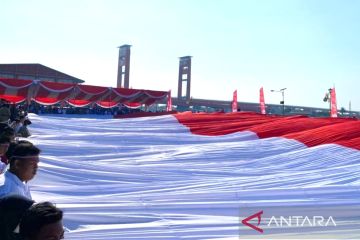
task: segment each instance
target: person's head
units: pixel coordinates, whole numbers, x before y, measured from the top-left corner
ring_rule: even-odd
[[[20,222],[20,220],[27,209],[35,202],[22,196],[16,195],[11,196],[7,196],[0,199],[0,239],[3,240],[14,239],[14,231]]]
[[[9,147],[9,145],[11,141],[11,139],[9,137],[1,135],[0,138],[0,156],[6,155],[5,154],[7,151]]]
[[[18,177],[22,181],[28,181],[32,179],[36,174],[38,168],[40,149],[35,146],[29,142],[24,142],[22,143],[18,143],[14,148],[11,154],[10,163],[10,171]]]
[[[8,126],[4,127],[6,128],[3,128],[1,135],[2,136],[4,136],[10,138],[11,141],[14,141],[15,139],[15,131],[12,127]]]
[[[8,158],[6,159],[11,159],[15,148],[18,144],[28,144],[32,145],[33,144],[29,141],[25,140],[19,140],[17,141],[11,142],[9,146],[5,155]]]
[[[62,222],[63,214],[62,210],[61,210],[49,202],[44,202],[35,204],[28,209],[24,214],[21,220],[20,225],[20,235],[26,240],[58,240],[63,239],[64,235],[63,223]]]
[[[30,125],[32,122],[28,119],[24,120],[24,121],[23,125],[26,126]]]

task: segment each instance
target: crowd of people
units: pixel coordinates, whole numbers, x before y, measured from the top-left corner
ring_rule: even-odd
[[[0,155],[1,159],[0,166],[0,239],[3,240],[56,240],[64,238],[64,233],[62,221],[63,216],[63,212],[53,204],[49,202],[45,202],[35,203],[32,199],[31,193],[28,184],[35,176],[37,172],[40,154],[41,150],[29,141],[22,139],[16,137],[28,137],[30,134],[27,127],[31,122],[23,112],[18,112],[12,116],[8,103],[0,99]]]
[[[16,107],[17,106],[10,106],[9,102],[5,101],[7,100],[0,99],[0,129],[1,133],[5,132],[10,133],[14,132],[15,137],[28,137],[31,135],[29,131],[28,127],[31,123],[27,116],[27,112],[20,106]]]

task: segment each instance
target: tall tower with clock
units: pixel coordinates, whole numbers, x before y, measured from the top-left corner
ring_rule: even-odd
[[[180,57],[179,67],[178,86],[178,99],[181,100],[185,100],[188,104],[190,100],[191,79],[191,56],[183,56],[185,57]],[[185,94],[183,93],[183,89],[186,90]]]
[[[119,47],[119,53],[118,68],[117,83],[117,87],[120,88],[129,88],[129,81],[130,61],[130,49],[131,45],[123,45]]]

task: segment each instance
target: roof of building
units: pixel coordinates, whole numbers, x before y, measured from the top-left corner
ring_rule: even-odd
[[[82,83],[85,81],[80,79],[79,79],[64,73],[38,63],[33,63],[31,64],[0,64],[0,73],[7,74],[13,74],[25,76],[30,76],[35,78],[49,78],[60,81],[65,80],[70,80],[77,83]],[[14,77],[17,78],[19,77]]]

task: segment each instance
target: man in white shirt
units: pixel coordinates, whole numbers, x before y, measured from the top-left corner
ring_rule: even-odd
[[[32,179],[36,174],[38,168],[40,149],[39,149],[31,143],[27,142],[28,143],[20,143],[15,147],[10,160],[10,167],[4,174],[0,176],[0,198],[3,197],[13,195],[20,195],[25,197],[29,199],[32,199],[29,188],[27,182]]]

